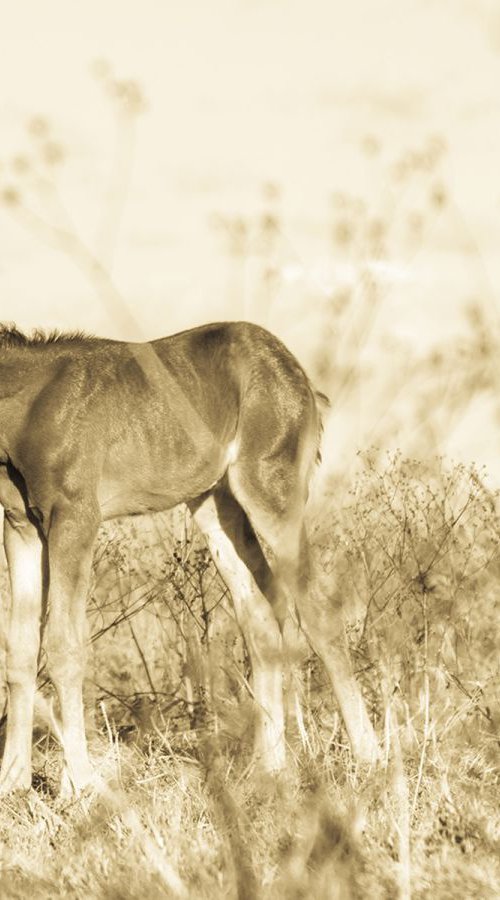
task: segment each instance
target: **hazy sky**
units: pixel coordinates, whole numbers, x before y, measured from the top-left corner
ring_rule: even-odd
[[[282,212],[292,260],[308,269],[323,265],[330,193],[350,189],[369,200],[380,192],[383,167],[371,168],[359,147],[365,134],[374,134],[382,147],[382,162],[390,162],[403,149],[419,146],[429,134],[442,134],[450,145],[445,176],[468,241],[478,252],[466,272],[460,260],[454,276],[473,282],[478,273],[498,299],[498,240],[500,235],[499,132],[500,98],[500,26],[495,3],[466,0],[341,0],[228,2],[89,0],[84,4],[62,0],[5,2],[0,43],[0,158],[4,184],[9,182],[9,157],[29,147],[23,125],[34,112],[48,116],[72,153],[61,179],[61,191],[72,216],[87,241],[93,243],[109,169],[113,164],[113,124],[109,107],[89,69],[95,59],[107,59],[118,76],[137,78],[148,97],[148,111],[139,121],[133,174],[117,249],[115,279],[148,334],[227,313],[227,259],[210,223],[214,214],[248,216],[260,206],[263,181],[278,181],[282,190]],[[1,211],[0,317],[17,319],[20,324],[79,325],[110,334],[121,328],[105,313],[78,269],[57,251],[48,249]],[[412,321],[413,293],[407,303],[400,303],[402,330],[421,327],[421,318]],[[425,283],[425,253],[405,281]]]

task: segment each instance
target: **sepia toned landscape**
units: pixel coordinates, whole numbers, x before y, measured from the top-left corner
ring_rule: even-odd
[[[57,740],[57,709],[41,652],[32,789],[0,798],[0,897],[387,898],[495,898],[500,896],[500,462],[499,350],[500,346],[500,12],[494,0],[356,0],[352,4],[274,0],[88,3],[77,12],[58,0],[36,6],[24,0],[8,11],[0,42],[0,320],[25,330],[76,330],[126,341],[145,341],[210,321],[247,320],[268,328],[288,346],[331,405],[323,410],[322,461],[313,478],[306,523],[316,570],[328,585],[332,614],[344,618],[353,664],[380,741],[382,761],[374,767],[356,763],[324,669],[301,634],[285,632],[287,771],[276,779],[261,775],[252,754],[255,707],[248,658],[226,587],[185,510],[109,522],[99,531],[88,607],[90,631],[85,700],[90,753],[100,780],[82,796],[64,800],[57,792],[62,757]],[[2,662],[10,599],[8,573],[3,552],[0,567]],[[8,693],[2,676],[3,729]]]

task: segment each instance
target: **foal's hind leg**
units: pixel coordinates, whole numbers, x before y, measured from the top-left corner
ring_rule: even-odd
[[[194,519],[206,538],[216,566],[231,592],[237,619],[246,643],[252,670],[252,683],[257,715],[255,746],[256,755],[265,771],[276,772],[285,766],[285,746],[282,683],[281,633],[272,603],[274,598],[271,573],[251,525],[242,508],[229,493],[219,490],[197,503],[190,504]]]
[[[275,546],[278,563],[278,573],[294,596],[301,624],[313,648],[322,660],[329,674],[349,738],[353,754],[359,761],[373,763],[378,759],[379,749],[375,732],[368,716],[363,696],[353,673],[349,654],[341,604],[334,605],[327,584],[322,583],[321,573],[312,574],[309,548],[305,529],[299,525],[294,561],[290,559],[286,547],[280,546],[279,530]]]
[[[5,515],[4,526],[4,544],[9,570],[11,589],[11,605],[7,635],[7,647],[6,670],[8,693],[8,711],[6,739],[0,775],[0,794],[19,789],[28,789],[31,785],[31,768],[33,713],[40,634],[43,576],[43,549],[42,542],[35,527],[23,513],[15,514],[9,510]]]
[[[272,550],[277,587],[281,587],[296,606],[302,627],[314,650],[322,660],[329,674],[349,737],[353,754],[359,761],[375,762],[379,755],[378,741],[367,713],[363,697],[352,671],[341,608],[334,608],[327,588],[321,584],[320,572],[313,575],[307,538],[303,522],[305,491],[293,471],[289,472],[289,492],[287,504],[283,505],[283,492],[279,473],[263,482],[256,467],[250,461],[246,472],[236,465],[230,473],[229,481],[237,499],[247,511],[253,525]],[[273,498],[274,487],[278,490]]]

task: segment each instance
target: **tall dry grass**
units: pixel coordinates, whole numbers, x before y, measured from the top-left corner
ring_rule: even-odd
[[[384,763],[376,772],[356,767],[323,670],[305,645],[295,657],[296,674],[289,714],[289,770],[280,782],[263,781],[251,765],[253,705],[247,660],[222,586],[203,547],[187,531],[186,538],[160,544],[123,527],[102,535],[90,610],[94,637],[86,691],[91,751],[105,787],[69,805],[56,798],[59,750],[39,719],[36,741],[34,790],[27,796],[3,800],[0,818],[4,896],[23,897],[29,889],[39,896],[115,896],[366,897],[424,896],[495,897],[500,878],[499,755],[498,517],[493,498],[474,469],[391,457],[381,463],[368,454],[346,504],[339,508],[330,494],[328,512],[312,531],[316,561],[331,578],[332,609],[341,595],[355,666],[383,744]]]

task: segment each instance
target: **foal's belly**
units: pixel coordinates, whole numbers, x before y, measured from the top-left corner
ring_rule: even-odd
[[[182,502],[184,498],[179,491],[166,491],[141,489],[132,485],[128,486],[112,481],[106,481],[99,489],[98,498],[102,521],[122,516],[139,514],[169,509]]]
[[[208,491],[222,478],[226,468],[225,459],[217,454],[217,458],[206,461],[186,460],[184,464],[174,467],[141,465],[131,466],[120,472],[107,471],[103,475],[98,487],[98,499],[102,519],[106,520],[121,516],[166,510],[195,498]]]

